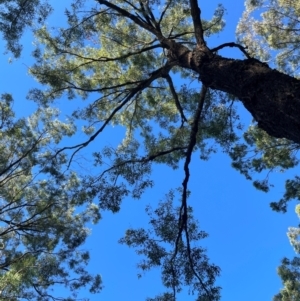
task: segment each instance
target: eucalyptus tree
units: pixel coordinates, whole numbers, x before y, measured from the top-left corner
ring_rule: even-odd
[[[0,1],[2,7],[0,28],[8,42],[7,49],[18,56],[21,50],[19,38],[26,26],[34,27],[36,49],[32,52],[37,62],[30,68],[30,73],[45,87],[32,89],[27,96],[36,102],[39,109],[32,121],[37,127],[40,123],[54,135],[61,133],[45,154],[38,148],[37,171],[48,176],[46,182],[37,182],[29,195],[36,201],[38,197],[36,185],[45,186],[41,191],[49,198],[64,198],[70,201],[72,206],[88,205],[87,213],[83,213],[79,228],[73,219],[67,224],[82,231],[90,215],[98,219],[97,210],[118,211],[124,197],[140,198],[146,188],[152,187],[151,168],[154,163],[163,163],[175,168],[183,161],[184,177],[181,187],[168,193],[165,200],[155,210],[147,208],[151,229],[128,229],[120,242],[136,248],[144,258],[139,265],[143,271],[155,266],[161,266],[163,283],[167,289],[165,293],[150,300],[174,300],[185,284],[197,295],[197,300],[219,300],[221,289],[214,284],[220,269],[210,263],[204,249],[193,243],[206,237],[206,233],[199,230],[188,205],[189,168],[193,152],[198,151],[202,159],[208,159],[210,154],[221,148],[230,155],[236,168],[249,179],[263,170],[288,169],[298,165],[299,134],[300,84],[297,78],[298,36],[300,11],[298,1],[247,1],[246,10],[237,29],[239,43],[230,42],[214,47],[209,47],[209,37],[222,31],[224,24],[224,8],[219,5],[210,21],[201,18],[201,7],[196,0],[135,0],[95,1],[81,0],[73,1],[65,12],[68,25],[54,28],[40,26],[51,11],[49,4],[38,1]],[[126,129],[126,136],[115,149],[107,146],[93,154],[93,173],[82,172],[76,179],[74,168],[82,150],[93,144],[110,125],[120,125]],[[82,98],[86,102],[69,112],[69,118],[62,124],[47,115],[64,96],[70,100]],[[286,181],[286,191],[280,202],[270,204],[276,211],[285,211],[289,200],[299,197],[299,177]],[[239,132],[241,127],[235,105],[239,100],[252,115],[254,121],[241,138]],[[63,135],[76,135],[76,124],[82,126],[86,139],[77,144],[61,146]],[[239,49],[245,59],[230,59],[217,54],[224,47],[234,47]],[[34,273],[20,279],[22,289],[32,287]],[[267,192],[270,186],[267,178],[262,181],[253,180],[255,187]],[[61,235],[66,235],[58,225],[53,228],[45,224],[42,231],[57,231]],[[256,21],[251,17],[257,8],[263,11],[262,20]],[[275,49],[279,52],[275,62],[269,61],[271,52]],[[49,244],[59,248],[66,237]],[[181,87],[176,85],[175,76],[183,78]],[[45,289],[55,282],[47,281],[48,285],[39,284]],[[40,293],[41,300],[47,300],[48,296]],[[96,277],[96,283],[92,288],[100,285],[100,279]],[[179,208],[174,205],[176,198],[180,200]],[[91,203],[96,197],[100,204]],[[82,237],[75,247],[84,242]],[[9,197],[3,194],[5,200],[9,202]],[[191,80],[193,85],[184,85]],[[4,277],[10,274],[3,272]]]

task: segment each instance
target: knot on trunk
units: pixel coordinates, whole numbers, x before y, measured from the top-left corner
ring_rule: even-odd
[[[191,61],[191,65],[192,69],[200,70],[198,69],[204,64],[209,63],[213,57],[213,55],[205,45],[205,47],[201,47],[197,46],[192,52]]]

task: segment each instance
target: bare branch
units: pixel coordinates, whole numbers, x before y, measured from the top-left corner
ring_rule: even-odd
[[[145,22],[140,18],[132,14],[118,6],[108,1],[104,0],[97,0],[99,3],[104,5],[118,12],[123,16],[131,20],[138,25],[150,32],[156,35],[158,33],[156,29],[151,25]]]
[[[169,38],[174,39],[178,38],[185,35],[191,34],[195,34],[195,32],[193,31],[186,31],[188,32],[179,33],[175,35],[170,35]]]
[[[190,241],[188,231],[188,217],[187,196],[188,190],[187,188],[190,175],[189,170],[189,163],[190,165],[193,150],[196,144],[196,139],[199,127],[199,124],[204,104],[206,94],[208,89],[203,85],[200,93],[200,97],[197,109],[194,115],[193,122],[191,128],[189,144],[187,148],[186,157],[184,165],[185,176],[184,180],[182,184],[183,188],[182,197],[182,202],[179,214],[180,214],[178,223],[179,227],[177,237],[175,243],[175,249],[171,261],[175,260],[178,250],[178,244],[182,236],[182,232],[185,232],[187,247],[187,251],[191,269],[192,269],[193,273],[198,280],[201,286],[208,296],[212,295],[211,294],[206,287],[203,281],[194,268],[194,263],[191,256],[191,252]]]
[[[201,278],[195,270],[194,267],[194,263],[191,256],[191,251],[189,235],[188,230],[188,225],[187,202],[187,188],[190,174],[189,171],[189,163],[191,162],[191,158],[193,150],[196,144],[196,139],[198,131],[200,118],[202,112],[206,94],[208,89],[203,84],[200,94],[200,98],[197,110],[196,110],[191,130],[190,140],[184,165],[185,174],[185,178],[182,184],[183,185],[182,202],[183,214],[181,220],[185,233],[186,239],[188,256],[191,268],[195,276],[199,281],[202,287],[208,296],[211,295],[204,284]]]
[[[173,95],[176,107],[179,112],[181,116],[182,121],[182,125],[185,123],[183,122],[187,122],[187,118],[185,116],[181,105],[177,94],[171,77],[168,73],[165,77],[169,85],[172,95]]]
[[[145,6],[144,5],[142,1],[139,1],[140,5],[140,9],[142,12],[142,14],[146,21],[150,26],[154,26],[153,25],[150,18],[148,11],[149,7]]]
[[[204,39],[204,32],[201,21],[200,14],[201,16],[201,11],[198,5],[198,1],[196,0],[190,0],[191,14],[193,21],[194,28],[195,32],[195,36],[198,46],[199,46],[201,47],[206,46]]]
[[[215,52],[223,48],[228,47],[234,47],[239,48],[248,59],[251,59],[250,55],[249,55],[246,50],[248,48],[234,42],[228,42],[230,43],[225,43],[218,46],[209,50],[211,50],[211,52]]]
[[[145,4],[144,1],[139,1],[139,2],[144,13],[148,23],[151,25],[155,25],[154,26],[161,34],[160,26],[158,22],[156,20],[154,16],[152,11],[149,6],[148,1],[145,1]]]
[[[159,27],[160,25],[160,24],[166,12],[170,6],[173,0],[169,0],[165,8],[162,12],[158,22]]]

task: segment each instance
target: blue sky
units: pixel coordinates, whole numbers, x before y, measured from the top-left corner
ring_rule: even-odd
[[[209,237],[201,242],[207,249],[212,262],[221,267],[222,271],[218,282],[222,287],[222,301],[244,300],[271,300],[282,286],[275,271],[282,257],[293,257],[294,253],[286,235],[288,227],[298,225],[298,220],[294,211],[294,204],[290,205],[288,213],[284,215],[272,212],[269,206],[270,201],[279,200],[284,190],[284,181],[288,174],[273,174],[271,180],[275,187],[270,193],[266,194],[255,190],[251,183],[230,166],[230,160],[227,155],[220,152],[211,157],[210,161],[200,161],[198,152],[193,155],[189,188],[192,192],[189,202],[194,208],[194,214],[203,230],[209,233]],[[101,222],[92,229],[92,234],[84,247],[92,253],[89,271],[102,274],[105,288],[100,295],[94,296],[84,292],[80,297],[89,297],[91,301],[106,300],[139,301],[156,295],[164,290],[161,286],[159,271],[153,271],[138,279],[136,265],[139,259],[133,250],[117,243],[128,227],[138,227],[147,225],[147,217],[144,212],[145,205],[154,204],[163,197],[170,189],[180,186],[184,177],[182,167],[175,171],[160,165],[154,168],[155,186],[144,194],[140,201],[125,199],[119,214],[104,213]],[[0,93],[11,92],[15,100],[14,108],[20,116],[28,113],[32,107],[25,98],[27,90],[36,84],[27,73],[27,67],[33,62],[29,55],[31,48],[31,37],[27,34],[24,39],[24,51],[22,57],[11,64],[7,64],[8,56],[1,56]],[[216,46],[225,42],[235,41],[235,28],[244,8],[243,1],[221,1],[227,10],[225,17],[227,25],[223,33],[208,42],[209,46]],[[116,144],[124,131],[114,128],[97,140],[97,144]],[[210,0],[209,4],[201,4],[203,16],[209,18],[220,1]],[[252,121],[247,111],[241,107],[240,111],[245,127]],[[221,54],[232,57],[238,55],[238,51],[230,49]],[[193,296],[183,293],[177,300],[194,300]],[[297,171],[290,171],[290,175],[294,175]],[[0,42],[2,49],[4,44]]]

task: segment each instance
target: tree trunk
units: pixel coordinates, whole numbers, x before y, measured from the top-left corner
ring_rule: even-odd
[[[277,138],[286,138],[300,144],[300,81],[292,77],[270,68],[267,64],[261,62],[255,59],[235,60],[222,57],[197,48],[192,53],[185,51],[181,45],[177,49],[179,64],[183,67],[192,69],[200,74],[200,79],[205,86],[214,89],[229,93],[241,100],[245,107],[252,115],[254,119],[258,122],[258,126],[264,130],[270,135]]]

